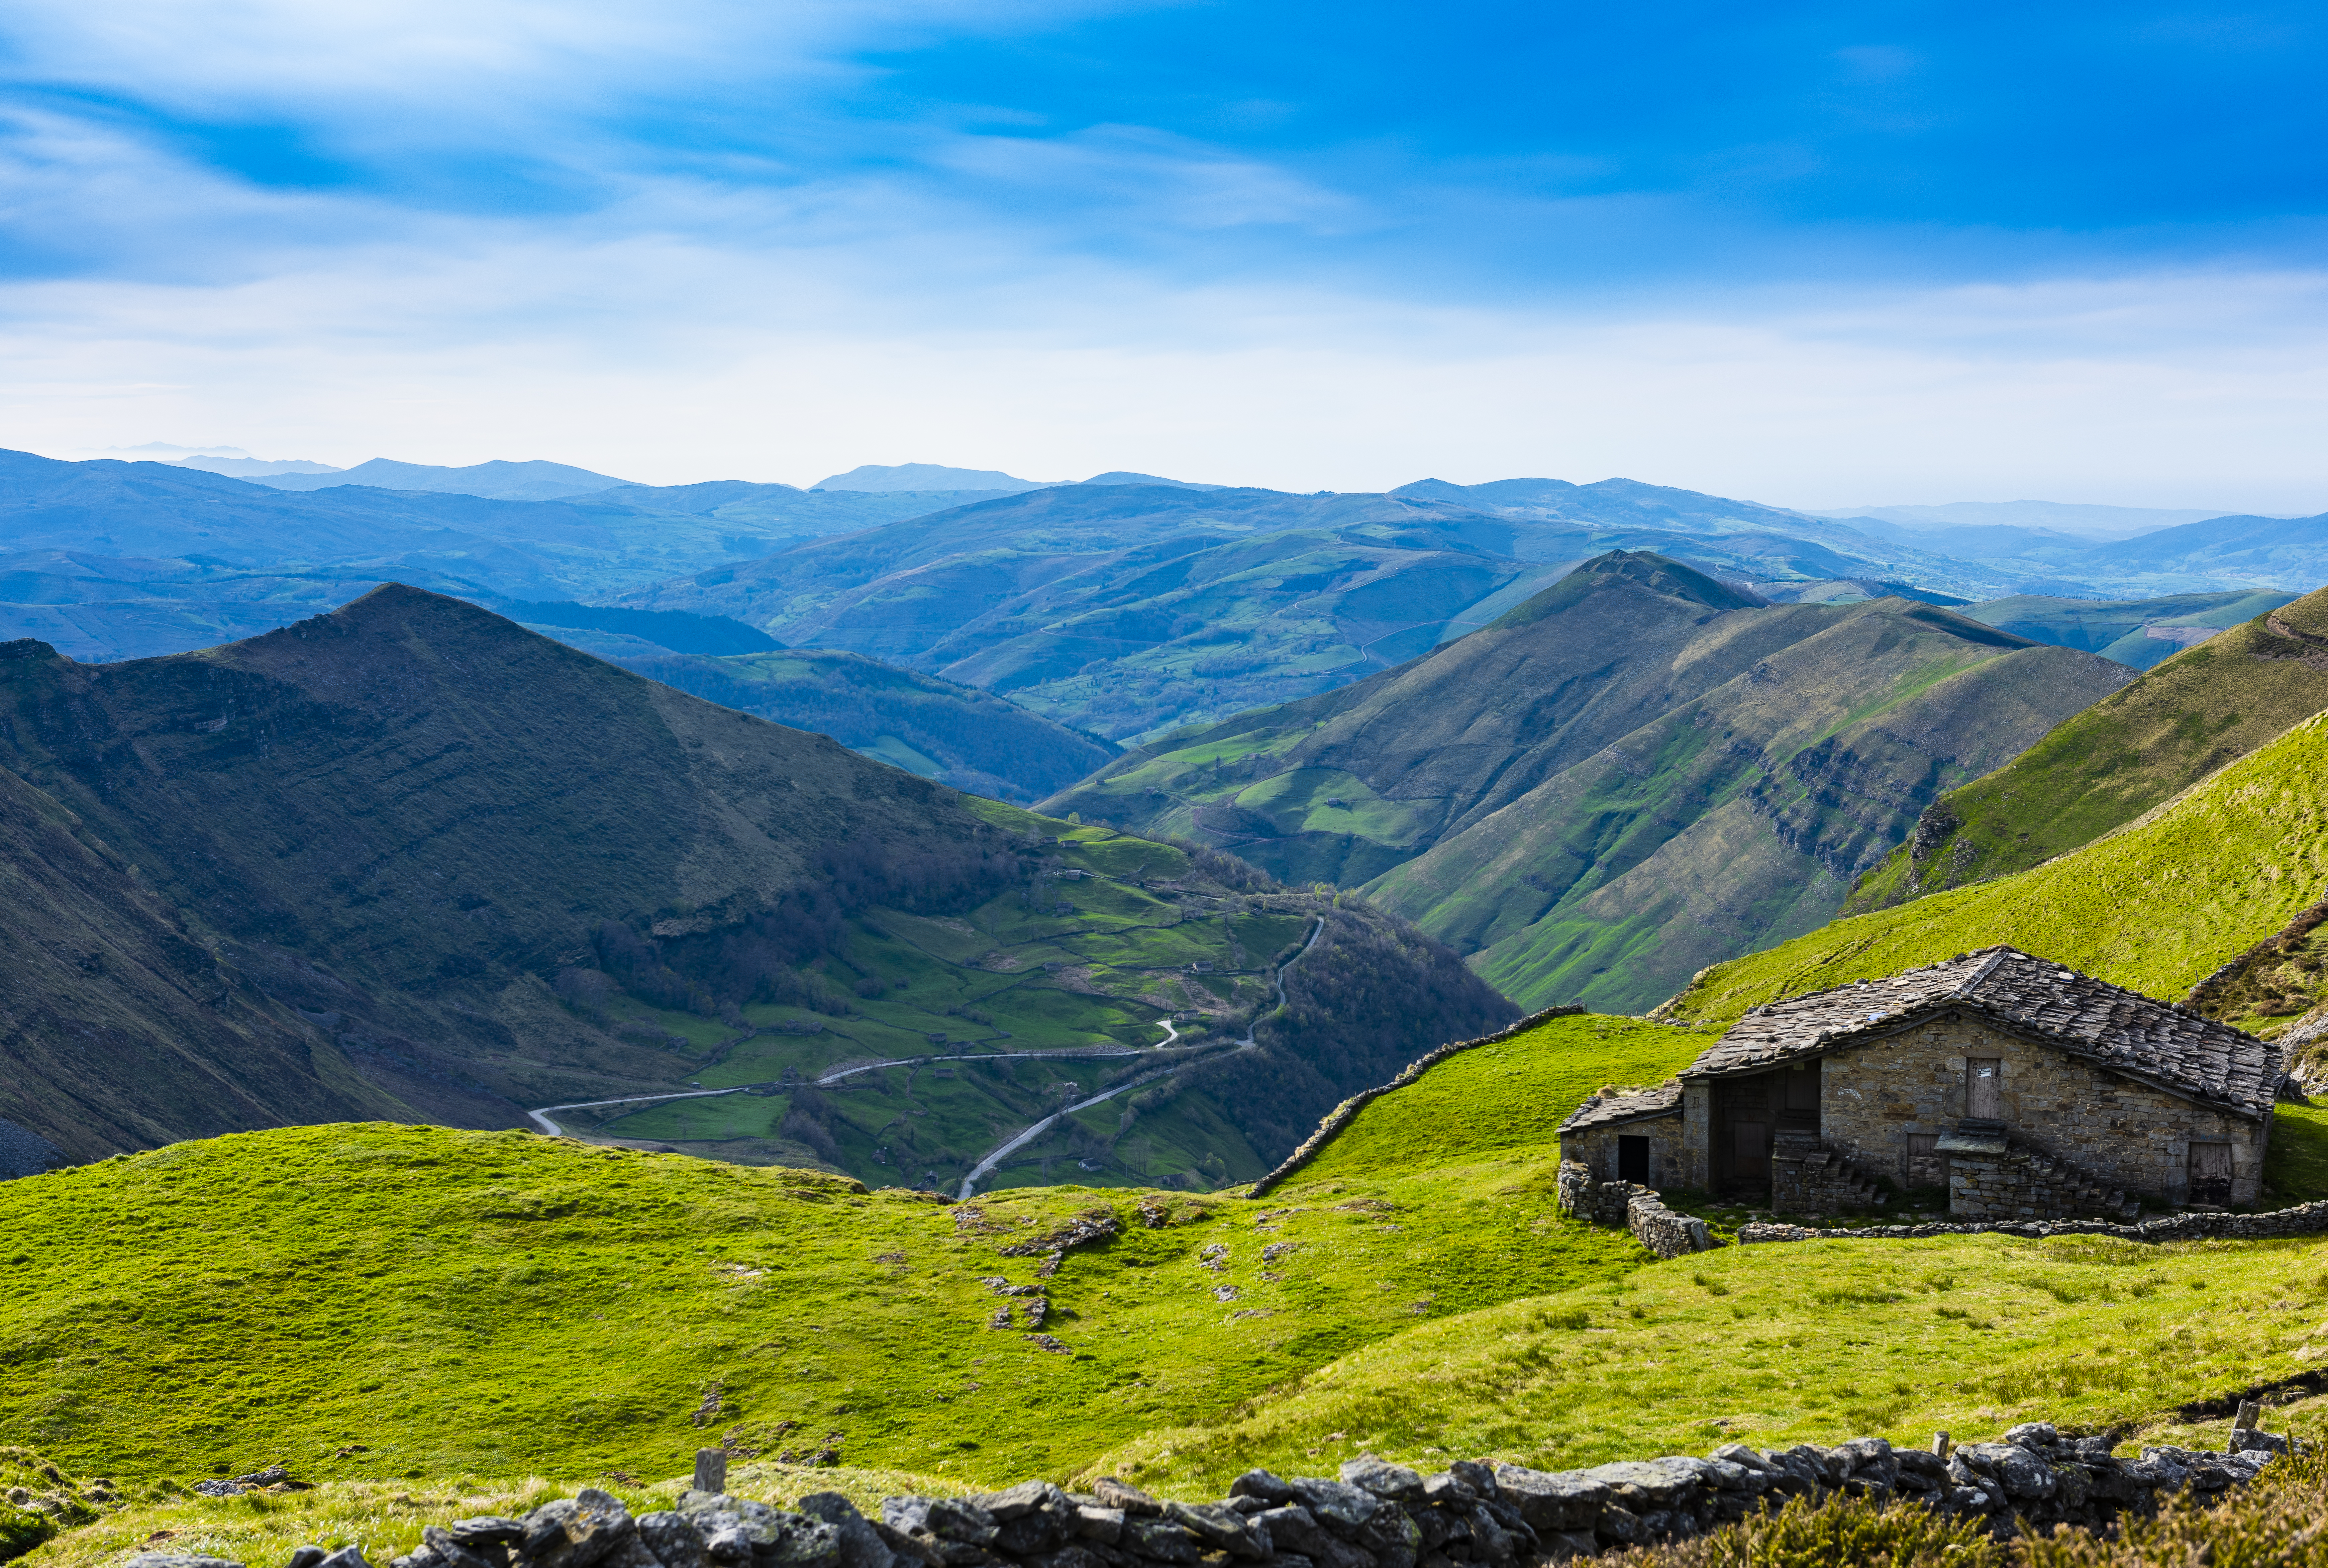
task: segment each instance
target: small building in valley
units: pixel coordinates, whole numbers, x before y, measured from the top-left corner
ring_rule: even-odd
[[[1831,1213],[1876,1207],[1879,1186],[1946,1193],[1953,1218],[2017,1219],[2133,1214],[2144,1198],[2174,1206],[2256,1202],[2284,1066],[2276,1046],[2188,1011],[2001,945],[1892,976],[1773,1003],[1750,1012],[1670,1085],[1633,1097],[1595,1097],[1562,1127],[1563,1160],[1588,1156],[1595,1178],[1640,1180],[1747,1197],[1790,1214]],[[1619,1137],[1640,1140],[1653,1160],[1673,1158],[1639,1178],[1610,1168],[1600,1144]]]
[[[1677,1079],[1649,1089],[1603,1088],[1583,1103],[1558,1128],[1562,1163],[1579,1162],[1588,1168],[1594,1182],[1625,1182],[1651,1187],[1684,1186],[1682,1090]]]

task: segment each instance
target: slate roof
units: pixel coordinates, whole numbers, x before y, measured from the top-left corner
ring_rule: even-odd
[[[2285,1070],[2278,1047],[2254,1036],[2005,946],[1995,946],[1881,981],[1863,981],[1774,1003],[1750,1011],[1681,1075],[1689,1079],[1741,1075],[1878,1039],[1950,1012],[1967,1014],[2155,1086],[2258,1118],[2269,1116]]]
[[[1558,1134],[1563,1136],[1592,1127],[1602,1126],[1679,1113],[1683,1090],[1676,1081],[1644,1090],[1609,1090],[1587,1100],[1557,1128]]]

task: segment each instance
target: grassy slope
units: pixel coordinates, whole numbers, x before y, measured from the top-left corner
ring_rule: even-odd
[[[2117,833],[2032,870],[1892,908],[1842,919],[1789,944],[1709,969],[1668,1005],[1676,1017],[1724,1023],[1769,1000],[1883,975],[1994,943],[2008,943],[2146,994],[2177,999],[2217,967],[2276,931],[2318,897],[2328,873],[2328,713],[2303,723]]]
[[[1738,1248],[1652,1265],[1610,1283],[1497,1308],[1367,1347],[1253,1409],[1214,1424],[1150,1433],[1109,1454],[1100,1464],[1177,1494],[1203,1494],[1255,1463],[1283,1472],[1323,1473],[1361,1450],[1422,1464],[1480,1453],[1554,1468],[1663,1452],[1702,1453],[1725,1441],[1778,1447],[1870,1432],[1921,1447],[1937,1429],[1970,1441],[2030,1418],[2089,1428],[2141,1421],[2180,1403],[2293,1376],[2321,1355],[2319,1316],[2328,1302],[2328,1240],[2147,1247],[2129,1243],[1976,1236],[1896,1244],[1835,1242]]]
[[[1855,887],[1849,909],[1881,908],[1927,893],[2022,870],[2098,838],[2328,705],[2328,670],[2304,662],[2305,646],[2274,634],[2258,614],[2252,620],[2156,666],[2137,681],[2064,722],[2015,760],[1936,801],[1918,843],[1901,846]],[[2278,607],[2283,624],[2328,637],[2328,588]]]
[[[0,1184],[11,1290],[0,1298],[0,1425],[76,1469],[131,1479],[243,1470],[277,1457],[315,1479],[676,1473],[697,1445],[734,1427],[745,1446],[804,1451],[834,1439],[846,1461],[996,1481],[1071,1473],[1141,1432],[1209,1416],[1369,1341],[1428,1319],[1623,1274],[1641,1255],[1628,1239],[1556,1219],[1548,1127],[1608,1076],[1662,1077],[1703,1044],[1673,1027],[1573,1018],[1456,1059],[1484,1085],[1466,1130],[1432,1137],[1430,1166],[1325,1165],[1283,1202],[1172,1197],[1176,1224],[1143,1228],[1128,1197],[1064,1188],[1019,1189],[958,1209],[808,1174],[590,1148],[525,1135],[362,1123],[241,1134]],[[1032,1262],[997,1250],[1100,1201],[1112,1204],[1125,1228],[1114,1243],[1073,1253],[1050,1287],[1063,1356],[982,1326],[999,1304],[981,1279],[1033,1280]],[[716,1382],[727,1407],[704,1429],[689,1419]],[[1279,1241],[1295,1249],[1264,1270],[1260,1247]],[[1202,1267],[1199,1248],[1226,1246],[1222,1270]],[[1521,1104],[1530,1119],[1516,1130],[1498,1109]]]

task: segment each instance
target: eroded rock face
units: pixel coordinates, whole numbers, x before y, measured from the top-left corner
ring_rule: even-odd
[[[1147,1568],[1154,1564],[1241,1568],[1511,1568],[1697,1535],[1794,1497],[1908,1498],[1948,1516],[1982,1517],[2000,1537],[2019,1527],[2101,1526],[2187,1488],[2204,1498],[2247,1481],[2292,1445],[2286,1437],[2241,1429],[2222,1453],[2154,1445],[2135,1459],[2114,1458],[2109,1439],[2063,1437],[2051,1423],[2031,1422],[1948,1455],[1894,1449],[1881,1437],[1767,1451],[1727,1444],[1704,1457],[1667,1456],[1559,1471],[1463,1460],[1430,1474],[1367,1455],[1344,1463],[1338,1477],[1282,1477],[1260,1469],[1238,1477],[1221,1503],[1168,1501],[1112,1477],[1083,1495],[1038,1480],[964,1498],[890,1498],[870,1519],[836,1492],[805,1497],[794,1512],[730,1494],[683,1493],[675,1509],[633,1517],[617,1498],[594,1488],[544,1505],[522,1519],[475,1518],[427,1526],[420,1547],[390,1568]],[[307,1546],[286,1568],[371,1568],[353,1546],[328,1555]],[[125,1568],[243,1568],[239,1564],[155,1553],[131,1559]]]

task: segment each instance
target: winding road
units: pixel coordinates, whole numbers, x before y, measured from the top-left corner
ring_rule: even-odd
[[[813,1081],[815,1087],[829,1086],[861,1073],[902,1066],[915,1066],[942,1062],[1042,1058],[1094,1059],[1141,1056],[1147,1052],[1135,1048],[1075,1047],[1071,1049],[990,1053],[886,1059],[855,1064],[831,1070]],[[716,1090],[696,1090],[561,1103],[526,1111],[526,1115],[548,1136],[567,1136],[564,1129],[552,1120],[549,1113],[615,1105],[643,1104],[690,1098],[712,1097],[779,1086],[772,1083],[733,1086]],[[1172,1020],[1158,1020],[1168,1035],[1165,1040],[1146,1050],[1164,1050],[1177,1044],[1181,1037]],[[1252,1044],[1250,1032],[1238,1047]],[[1121,1093],[1127,1084],[1108,1093]],[[1281,984],[1277,996],[1282,1000]]]
[[[1070,1105],[1034,1123],[990,1152],[965,1176],[958,1193],[958,1201],[972,1197],[977,1182],[998,1168],[1001,1161],[1065,1117],[1179,1070],[1186,1063],[1177,1063],[1138,1077]],[[1325,922],[1319,915],[1301,950],[1278,967],[1272,981],[1276,1006],[1284,1004],[1283,979],[1285,972],[1307,955],[1323,932]],[[1257,1024],[1262,1014],[1256,1011],[1254,1022],[1244,1038],[1228,1045],[1225,1055],[1256,1047]]]

